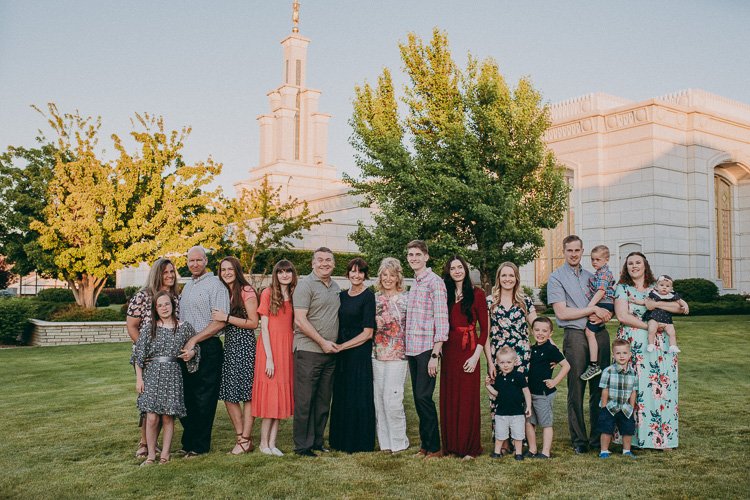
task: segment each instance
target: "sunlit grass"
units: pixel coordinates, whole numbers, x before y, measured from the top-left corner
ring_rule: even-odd
[[[554,459],[549,461],[494,461],[485,456],[469,462],[451,459],[425,461],[412,458],[418,444],[418,422],[407,386],[407,414],[412,450],[393,456],[376,452],[349,456],[335,452],[316,459],[304,459],[291,455],[277,459],[255,452],[237,458],[226,454],[235,439],[221,402],[217,413],[212,454],[190,461],[176,459],[168,465],[140,469],[133,455],[138,434],[133,372],[128,363],[130,344],[8,349],[0,351],[0,414],[6,429],[0,443],[0,498],[60,498],[185,497],[224,498],[241,496],[260,497],[494,497],[517,496],[542,497],[668,497],[747,498],[750,487],[748,463],[750,439],[750,316],[679,318],[677,325],[682,352],[680,360],[680,449],[670,452],[641,451],[636,462],[616,457],[602,462],[593,454],[574,457],[568,445],[564,385],[556,402]],[[279,448],[291,452],[291,420],[281,422]],[[490,451],[489,418],[484,411],[484,446]],[[182,430],[178,423],[176,443]]]

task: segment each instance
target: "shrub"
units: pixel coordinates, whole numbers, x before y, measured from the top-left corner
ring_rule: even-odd
[[[80,322],[113,321],[124,321],[125,317],[121,312],[111,309],[88,309],[72,304],[52,314],[48,320],[58,322]]]
[[[697,302],[689,303],[691,316],[725,315],[745,315],[750,314],[750,302],[744,301],[731,300],[729,301],[717,301],[705,303],[701,302]]]
[[[525,295],[529,297],[533,300],[535,298],[535,294],[533,288],[527,286],[523,286],[523,291]]]
[[[0,300],[0,343],[7,344],[14,344],[20,341],[30,330],[30,325],[27,319],[32,316],[33,304],[31,300],[20,298],[7,298]]]
[[[43,301],[63,303],[71,303],[76,301],[72,290],[63,288],[50,288],[48,289],[44,289],[38,292],[37,297],[38,300]]]
[[[104,288],[101,292],[100,297],[105,294],[109,299],[111,304],[124,304],[129,300],[126,297],[125,290],[121,288]]]
[[[96,307],[106,307],[110,305],[111,303],[109,296],[105,294],[102,293],[101,292],[97,298],[96,305]]]
[[[142,288],[138,286],[127,286],[129,287],[125,287],[124,291],[125,299],[125,303],[126,303]]]
[[[716,284],[709,280],[701,278],[692,278],[688,279],[678,279],[673,282],[673,287],[676,292],[680,294],[685,301],[689,302],[699,302],[706,303],[715,301],[718,297],[718,288]]]
[[[52,302],[45,302],[27,298],[8,298],[4,299],[0,299],[0,343],[8,344],[25,343],[31,334],[32,326],[28,319],[33,318],[44,320],[48,320],[52,314],[61,309],[70,306],[67,304]]]
[[[540,287],[539,293],[538,296],[539,300],[544,304],[547,305],[547,284],[545,281]]]

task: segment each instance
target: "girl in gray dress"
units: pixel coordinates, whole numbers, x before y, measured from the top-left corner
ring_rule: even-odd
[[[200,351],[199,345],[189,351],[182,350],[185,344],[196,332],[189,323],[181,323],[177,321],[175,299],[166,291],[160,291],[155,295],[152,305],[151,321],[143,325],[133,353],[136,375],[137,406],[142,413],[146,413],[146,442],[148,451],[147,460],[140,465],[150,465],[155,462],[159,423],[161,422],[163,431],[163,439],[160,463],[168,463],[170,456],[170,449],[174,428],[174,417],[182,417],[186,415],[184,399],[181,361],[186,361],[188,373],[197,371]]]

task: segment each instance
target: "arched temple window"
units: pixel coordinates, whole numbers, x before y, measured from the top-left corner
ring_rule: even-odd
[[[568,202],[568,209],[561,222],[556,228],[549,230],[543,230],[545,241],[545,245],[540,252],[535,262],[535,285],[538,287],[547,282],[552,271],[561,265],[564,261],[564,256],[562,246],[562,240],[567,236],[575,232],[575,219],[573,198],[574,178],[574,171],[568,168],[565,173],[565,179],[568,185],[571,189]]]
[[[733,288],[733,269],[732,246],[733,218],[733,200],[732,185],[724,176],[714,173],[715,203],[715,211],[714,215],[716,232],[715,236],[716,242],[716,260],[717,278],[722,280],[723,288]]]

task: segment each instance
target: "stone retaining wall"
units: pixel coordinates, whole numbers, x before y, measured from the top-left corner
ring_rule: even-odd
[[[51,322],[34,319],[29,320],[33,325],[33,331],[30,345],[39,346],[72,345],[80,344],[101,343],[122,342],[130,340],[126,330],[125,321],[107,322]]]

